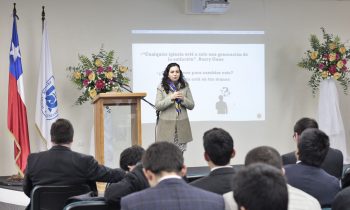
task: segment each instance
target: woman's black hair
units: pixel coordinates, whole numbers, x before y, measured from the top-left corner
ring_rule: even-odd
[[[186,82],[185,82],[183,74],[179,65],[180,64],[174,63],[169,63],[163,73],[162,83],[161,81],[161,83],[164,89],[167,94],[169,93],[170,88],[168,84],[168,79],[169,81],[168,75],[171,67],[177,66],[178,67],[180,72],[180,76],[178,82],[179,84],[180,82],[180,89],[185,88],[186,86]]]

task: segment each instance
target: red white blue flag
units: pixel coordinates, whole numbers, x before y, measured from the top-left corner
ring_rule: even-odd
[[[27,158],[30,152],[29,137],[27,119],[27,112],[25,103],[23,81],[23,74],[21,60],[21,54],[19,46],[19,41],[17,32],[16,17],[14,14],[12,34],[12,38],[11,42],[9,60],[10,60],[9,71],[8,103],[8,128],[12,134],[14,139],[14,152],[16,164],[18,166],[19,172],[23,174],[26,167],[27,162]]]

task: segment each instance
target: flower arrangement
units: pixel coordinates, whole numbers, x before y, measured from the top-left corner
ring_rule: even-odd
[[[349,77],[349,71],[346,65],[350,56],[350,50],[346,48],[344,44],[340,42],[340,38],[336,35],[334,38],[332,34],[327,34],[322,26],[321,30],[322,30],[324,42],[322,44],[319,40],[316,35],[311,35],[310,39],[311,49],[305,53],[306,57],[302,58],[302,61],[298,63],[298,66],[306,69],[313,72],[313,73],[308,83],[312,90],[314,96],[319,87],[321,80],[330,79],[332,78],[340,82],[340,84],[343,88],[345,95],[347,92],[348,86],[350,82]]]
[[[114,59],[114,51],[107,52],[102,47],[97,55],[93,54],[91,59],[83,55],[79,55],[79,59],[80,63],[76,66],[71,66],[67,68],[70,72],[69,77],[72,82],[76,85],[79,90],[82,90],[82,95],[79,96],[75,103],[77,105],[81,105],[85,102],[94,98],[97,94],[102,93],[113,91],[121,92],[121,85],[127,85],[130,80],[123,74],[128,71],[128,67],[119,64],[117,60]]]

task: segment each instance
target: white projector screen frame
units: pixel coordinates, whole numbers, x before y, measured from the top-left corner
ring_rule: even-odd
[[[133,65],[133,90],[136,92],[147,92],[147,100],[154,104],[156,93],[156,88],[160,83],[164,69],[168,63],[175,62],[180,65],[186,79],[190,86],[195,103],[195,109],[189,112],[190,121],[258,121],[265,120],[265,50],[264,44],[178,44],[156,43],[132,43]],[[154,123],[156,119],[155,111],[147,104],[143,102],[142,107],[142,123]],[[225,108],[226,103],[227,112]]]

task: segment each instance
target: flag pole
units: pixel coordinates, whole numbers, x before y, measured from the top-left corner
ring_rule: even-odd
[[[42,6],[42,15],[41,13],[42,17],[42,33],[44,29],[45,13],[45,6]]]
[[[8,178],[7,180],[11,182],[16,181],[21,181],[23,177],[23,175],[20,171],[20,169],[17,174],[18,175],[13,175]],[[13,3],[14,7],[13,8],[13,18],[19,20],[19,18],[17,14],[16,5],[16,3]]]
[[[19,18],[17,14],[16,5],[16,3],[12,3],[14,4],[13,12],[13,16],[15,19],[16,17],[18,21],[19,19]]]

